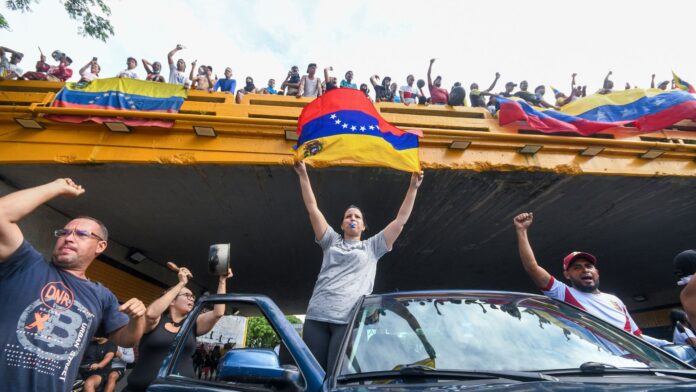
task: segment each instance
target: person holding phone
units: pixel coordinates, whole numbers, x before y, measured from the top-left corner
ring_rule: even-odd
[[[97,62],[97,58],[93,56],[93,59],[79,70],[80,77],[82,78],[78,81],[78,85],[85,86],[94,80],[99,78],[100,66]]]
[[[179,58],[175,63],[173,58],[175,54],[179,51],[184,49],[184,45],[178,44],[175,48],[168,53],[168,62],[170,71],[168,83],[175,84],[186,86],[188,86],[188,80],[187,76],[185,72],[186,68],[186,63],[183,59]]]

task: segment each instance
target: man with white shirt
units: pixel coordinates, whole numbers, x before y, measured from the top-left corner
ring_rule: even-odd
[[[186,86],[188,86],[188,79],[185,73],[186,65],[185,61],[180,58],[175,64],[173,57],[176,53],[184,48],[183,46],[179,44],[173,50],[168,53],[168,62],[170,71],[168,83],[175,84]]]
[[[136,74],[135,69],[137,66],[137,61],[134,57],[129,57],[127,60],[127,69],[124,70],[120,72],[117,76],[117,77],[121,78],[125,78],[138,79],[137,72]]]
[[[563,259],[563,276],[570,281],[571,287],[557,280],[537,263],[536,259],[526,232],[533,222],[533,213],[521,213],[514,218],[514,225],[517,233],[519,253],[525,270],[538,288],[548,297],[559,300],[579,308],[617,327],[642,338],[653,345],[660,346],[670,343],[643,334],[629,314],[627,308],[621,300],[613,295],[599,291],[599,272],[596,266],[598,258],[587,252],[572,252]]]
[[[9,80],[15,80],[20,78],[23,73],[22,69],[18,67],[19,61],[20,63],[23,57],[23,53],[13,50],[9,48],[0,46],[0,80],[8,79]],[[11,54],[9,61],[6,56],[7,52]]]
[[[407,75],[407,84],[400,87],[399,91],[399,95],[401,100],[404,104],[408,105],[412,103],[417,103],[418,99],[421,95],[418,89],[413,86],[415,79],[413,75]]]

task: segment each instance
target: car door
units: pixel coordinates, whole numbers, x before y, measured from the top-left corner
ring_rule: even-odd
[[[209,296],[201,299],[182,326],[159,372],[158,377],[147,390],[152,392],[195,391],[215,392],[224,391],[255,392],[271,391],[304,392],[320,392],[325,374],[300,337],[301,327],[292,325],[272,300],[265,296],[255,295],[225,294]],[[185,338],[195,326],[195,320],[202,314],[213,309],[217,304],[225,307],[224,315],[210,332],[196,338],[196,350],[191,358],[183,346]]]

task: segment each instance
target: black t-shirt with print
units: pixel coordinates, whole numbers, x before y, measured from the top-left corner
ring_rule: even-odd
[[[0,263],[0,315],[0,376],[3,391],[66,391],[72,386],[85,350],[91,338],[98,329],[106,335],[128,324],[128,317],[119,311],[116,297],[101,284],[77,277],[57,267],[39,253],[25,240],[22,245],[7,259]]]

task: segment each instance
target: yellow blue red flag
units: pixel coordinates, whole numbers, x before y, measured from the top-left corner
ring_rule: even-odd
[[[414,172],[421,171],[418,153],[418,138],[422,133],[418,131],[404,131],[390,124],[381,117],[371,102],[360,90],[350,89],[333,89],[313,101],[304,108],[298,120],[297,131],[299,138],[297,145],[293,147],[296,151],[296,159],[322,164],[349,161],[362,163],[372,166],[382,166],[404,171]]]
[[[107,78],[105,79],[97,79],[84,86],[77,83],[66,83],[64,88],[58,93],[52,105],[54,107],[92,109],[103,109],[117,111],[134,111],[170,113],[177,113],[181,107],[187,94],[183,86],[178,85],[125,78]],[[153,119],[65,115],[51,115],[46,117],[52,120],[64,122],[77,123],[92,121],[99,123],[107,121],[118,121],[130,126],[146,126],[169,127],[173,126],[173,121]]]
[[[689,92],[690,93],[696,93],[696,89],[689,83],[685,81],[680,78],[672,71],[673,75],[673,83],[678,89]]]
[[[560,111],[534,107],[526,102],[498,97],[500,108],[498,116],[500,124],[504,125],[517,121],[524,121],[539,131],[550,133],[571,131],[582,135],[590,135],[608,128],[632,124],[641,131],[650,132],[665,128],[685,119],[696,120],[696,97],[684,91],[678,90],[665,91],[657,89],[631,89],[604,95],[595,94],[575,101],[563,106]]]

